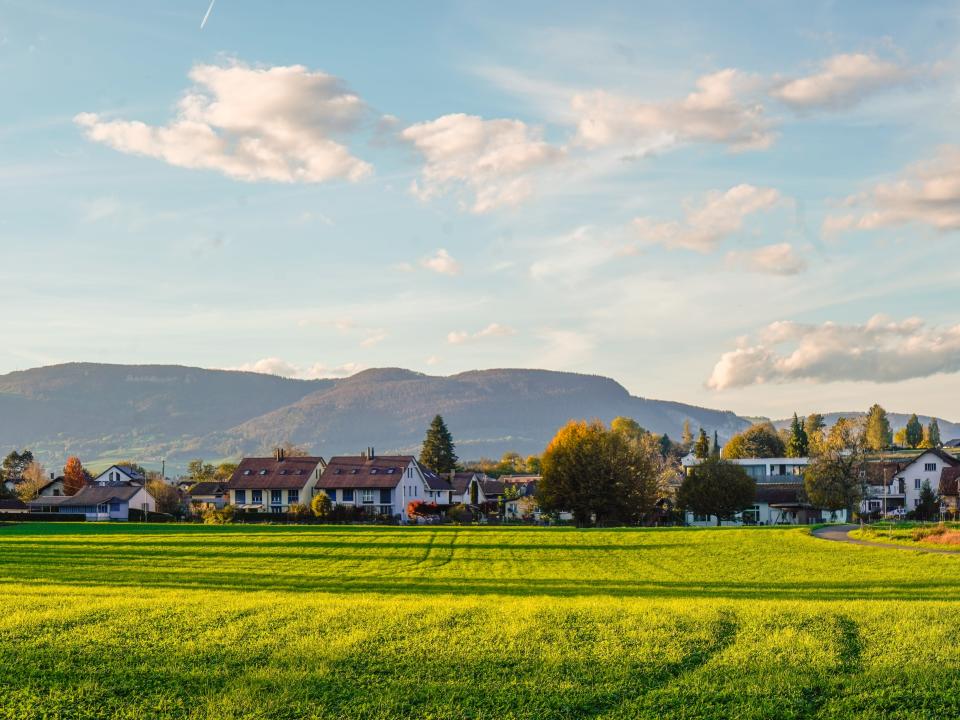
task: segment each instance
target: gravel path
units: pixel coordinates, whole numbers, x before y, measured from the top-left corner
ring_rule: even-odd
[[[939,554],[958,555],[960,550],[954,550],[901,545],[850,538],[849,534],[852,530],[859,529],[859,525],[851,525],[827,526],[812,531],[813,536],[821,539],[852,544],[898,550],[914,551]]]

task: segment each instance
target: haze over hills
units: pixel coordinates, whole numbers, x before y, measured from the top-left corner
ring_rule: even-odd
[[[485,370],[438,378],[401,369],[371,369],[345,379],[305,381],[253,373],[159,365],[137,366],[73,363],[0,375],[0,448],[31,447],[52,469],[61,466],[67,454],[78,454],[83,460],[136,459],[151,463],[167,457],[174,468],[195,457],[218,459],[268,451],[278,443],[289,441],[326,456],[337,453],[355,453],[371,445],[382,451],[417,451],[429,420],[438,412],[445,416],[463,459],[496,456],[511,449],[524,454],[541,452],[558,427],[570,418],[598,418],[606,422],[619,415],[631,416],[648,429],[679,438],[684,419],[726,437],[748,425],[733,413],[631,396],[623,386],[605,377],[540,370]]]

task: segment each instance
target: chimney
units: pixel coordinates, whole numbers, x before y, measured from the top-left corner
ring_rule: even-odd
[[[277,462],[281,462],[285,460],[285,452],[283,448],[279,447],[275,449],[274,456]]]
[[[363,460],[366,460],[368,456],[367,454],[367,450],[363,450],[360,455]]]
[[[370,446],[369,451],[369,456],[371,460],[375,459],[375,448],[372,446]]]

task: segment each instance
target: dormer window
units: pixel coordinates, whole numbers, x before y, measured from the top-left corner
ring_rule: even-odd
[[[258,473],[262,476],[266,476],[268,473],[269,472],[265,469],[263,469]]]
[[[252,473],[253,472],[249,469],[247,469],[243,471],[243,475],[246,476],[250,476]]]
[[[377,468],[373,468],[370,470],[370,474],[373,475],[377,474],[378,471]]]

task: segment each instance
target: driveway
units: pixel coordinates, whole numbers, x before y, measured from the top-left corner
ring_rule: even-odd
[[[852,530],[859,529],[860,525],[848,524],[850,525],[828,526],[813,530],[811,534],[815,537],[826,540],[858,545],[888,549],[913,551],[940,554],[956,555],[960,554],[960,550],[955,550],[921,547],[915,547],[850,538],[849,534]]]

